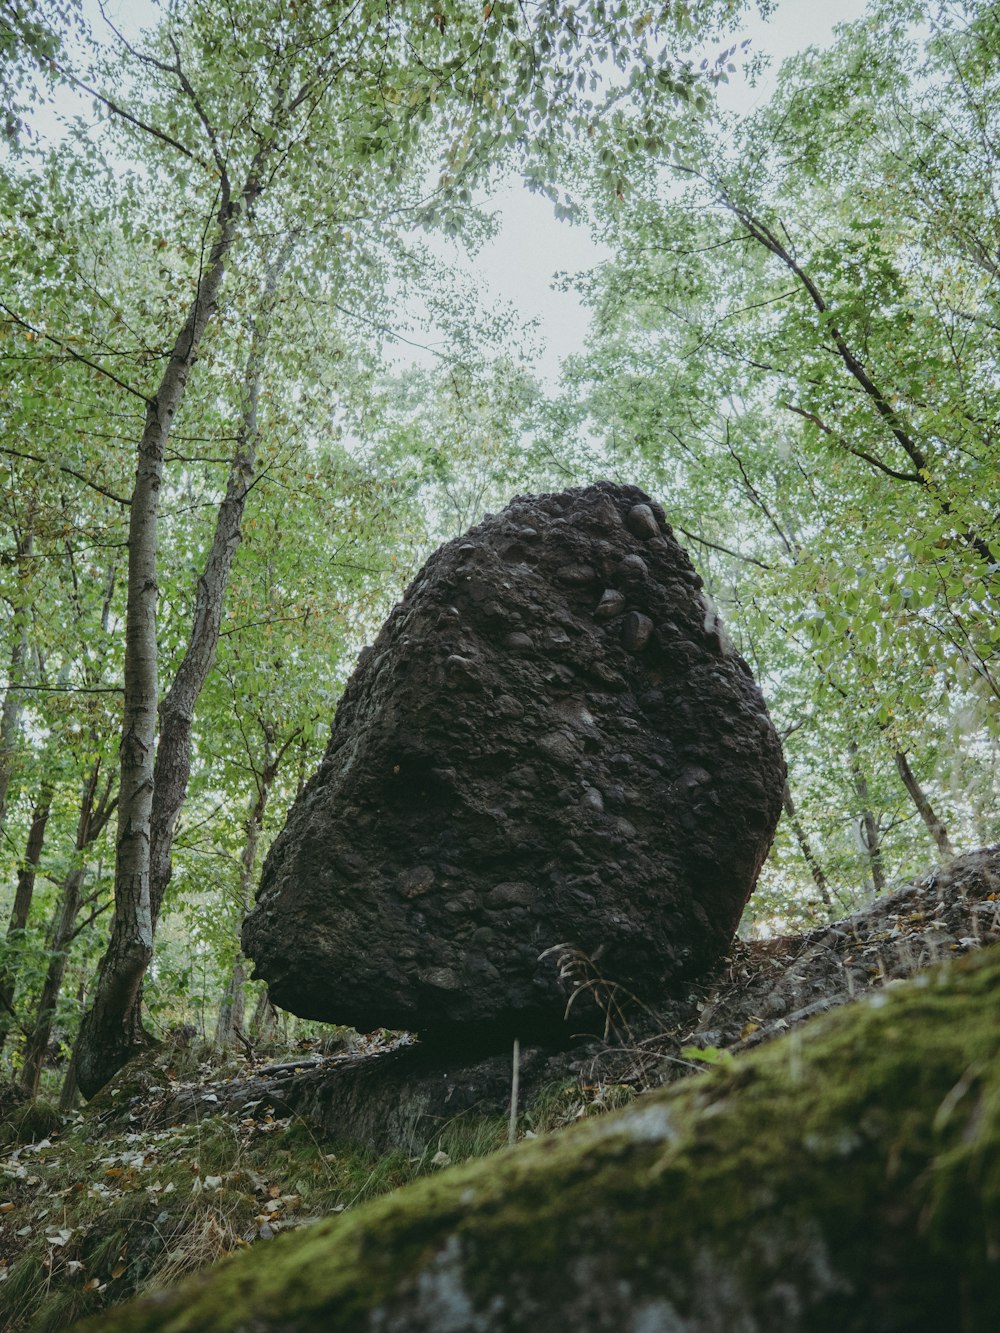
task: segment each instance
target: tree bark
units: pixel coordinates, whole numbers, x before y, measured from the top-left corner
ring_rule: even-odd
[[[952,860],[955,855],[946,827],[934,810],[927,796],[913,772],[905,752],[897,750],[894,755],[897,770],[904,785],[934,842],[943,861]]]
[[[34,806],[23,862],[18,871],[16,892],[6,936],[9,946],[16,933],[25,931],[29,917],[38,866],[44,842],[45,832],[51,809],[52,787],[46,784],[42,789]],[[2,1051],[15,1020],[14,1001],[17,980],[14,968],[9,963],[0,973],[0,1051]]]
[[[264,767],[256,775],[256,793],[251,803],[245,823],[245,838],[240,860],[239,902],[242,919],[249,910],[255,878],[256,856],[270,794],[282,760],[302,729],[296,728],[278,750],[274,751],[274,729],[268,724],[261,723],[266,746]],[[225,992],[221,1000],[215,1038],[215,1045],[223,1049],[233,1043],[234,1030],[244,1031],[244,988],[248,975],[243,954],[238,950]]]
[[[250,1023],[249,1037],[251,1041],[257,1043],[269,1040],[277,1027],[277,1014],[271,999],[266,984],[259,995]]]
[[[86,870],[83,865],[76,865],[63,880],[53,925],[49,962],[33,1026],[26,1044],[20,1082],[23,1091],[32,1099],[37,1096],[41,1073],[49,1043],[68,958],[68,952],[81,902]]]
[[[28,615],[26,606],[15,607],[14,618],[16,633],[11,649],[8,684],[0,711],[0,830],[4,827],[8,795],[19,741],[24,699],[24,692],[20,687],[28,654]],[[33,535],[29,530],[25,535],[18,535],[16,542],[16,554],[19,576],[24,579],[25,561],[32,555]]]
[[[218,234],[155,397],[148,404],[130,507],[123,716],[115,877],[115,908],[108,948],[101,962],[93,1005],[81,1024],[76,1053],[76,1074],[81,1092],[89,1099],[132,1055],[150,1043],[138,1013],[142,981],[153,954],[154,917],[151,893],[151,850],[158,691],[157,646],[157,545],[159,510],[166,445],[206,328],[214,315],[230,252],[238,232],[239,207],[230,200],[225,184],[218,219]],[[261,186],[252,175],[243,191],[243,208],[250,206]]]
[[[59,1110],[65,1113],[75,1108],[79,1099],[79,1093],[75,1065],[76,1061],[75,1051],[69,1062],[60,1092],[59,1103]]]
[[[870,793],[867,779],[859,761],[857,743],[851,742],[848,747],[853,783],[860,803],[859,826],[860,840],[868,864],[875,896],[885,893],[887,885],[883,864],[880,827],[870,804]]]
[[[101,765],[97,760],[83,784],[74,850],[74,864],[63,880],[50,934],[48,967],[32,1030],[28,1037],[21,1079],[21,1087],[31,1098],[36,1096],[64,978],[71,944],[76,934],[76,921],[81,907],[86,868],[83,857],[87,849],[100,835],[114,811],[115,803],[109,783],[98,798]]]
[[[803,857],[806,862],[825,908],[832,920],[836,912],[830,893],[828,880],[813,850],[807,834],[798,818],[789,785],[786,781],[783,793],[783,806]]]
[[[192,726],[195,706],[215,659],[226,591],[234,558],[242,537],[242,523],[247,497],[254,478],[259,437],[258,407],[261,379],[278,283],[291,249],[287,244],[267,268],[261,314],[254,322],[245,378],[245,398],[237,444],[229,472],[226,493],[218,512],[212,547],[198,581],[194,618],[185,655],[159,709],[160,730],[155,767],[150,832],[150,897],[154,930],[172,870],[171,851],[177,820],[185,797],[190,774]]]

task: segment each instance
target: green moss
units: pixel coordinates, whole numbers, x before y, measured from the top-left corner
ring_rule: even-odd
[[[993,950],[823,1018],[736,1063],[641,1101],[625,1112],[437,1176],[223,1266],[194,1285],[105,1317],[105,1330],[356,1329],[375,1317],[393,1328],[534,1328],[545,1317],[559,1327],[647,1327],[833,1330],[994,1329],[1000,1250],[1000,951]]]

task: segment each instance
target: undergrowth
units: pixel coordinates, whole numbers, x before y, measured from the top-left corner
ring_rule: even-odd
[[[463,1115],[443,1126],[419,1156],[396,1151],[376,1154],[356,1146],[324,1141],[305,1120],[278,1116],[263,1103],[250,1114],[209,1114],[198,1121],[150,1131],[130,1122],[116,1108],[155,1087],[164,1076],[163,1063],[127,1068],[120,1079],[84,1111],[63,1116],[47,1101],[16,1106],[0,1125],[0,1327],[12,1331],[58,1329],[146,1290],[165,1286],[228,1255],[382,1195],[421,1175],[492,1153],[509,1143],[508,1118]],[[518,1136],[534,1137],[591,1114],[619,1106],[632,1095],[627,1088],[558,1086],[545,1090],[518,1116]],[[204,1076],[203,1052],[180,1053],[170,1067],[169,1078]]]

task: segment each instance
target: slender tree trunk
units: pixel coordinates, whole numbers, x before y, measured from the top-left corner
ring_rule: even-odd
[[[157,656],[157,535],[165,449],[207,326],[214,315],[230,251],[237,235],[240,206],[231,202],[225,189],[218,219],[219,232],[156,395],[148,405],[130,508],[128,578],[119,815],[115,877],[115,907],[109,943],[100,967],[92,1008],[81,1025],[76,1054],[76,1076],[83,1096],[92,1097],[132,1055],[150,1043],[139,1016],[142,981],[152,956],[155,921],[151,863],[158,691]],[[256,161],[243,191],[242,210],[250,207],[260,190]]]
[[[98,837],[111,817],[115,806],[110,781],[98,798],[101,765],[98,759],[83,784],[74,850],[75,858],[73,866],[63,880],[50,934],[48,967],[32,1030],[28,1037],[21,1080],[22,1089],[31,1097],[37,1096],[39,1080],[50,1038],[67,965],[70,946],[77,932],[76,923],[81,906],[86,870],[83,858],[87,849]]]
[[[252,1042],[262,1042],[268,1040],[275,1030],[277,1023],[277,1014],[271,999],[266,984],[259,995],[250,1023],[249,1036]]]
[[[904,785],[934,842],[942,859],[946,861],[953,859],[955,855],[946,827],[934,810],[927,796],[913,772],[905,753],[897,750],[894,755],[897,769]]]
[[[26,603],[15,609],[14,621],[16,633],[11,649],[8,684],[0,711],[0,829],[4,828],[7,802],[19,741],[25,692],[20,688],[28,655],[28,615]],[[17,537],[16,552],[19,574],[22,581],[26,578],[25,561],[32,555],[33,535],[29,530],[26,535]]]
[[[9,682],[0,712],[0,828],[4,827],[8,794],[13,772],[19,737],[24,695],[19,685],[28,651],[27,625],[23,623],[11,649]]]
[[[215,1039],[216,1047],[225,1048],[232,1044],[234,1029],[245,1031],[244,988],[248,976],[242,951],[237,951],[228,982],[220,1004]],[[241,924],[249,909],[254,877],[257,850],[268,793],[265,788],[255,802],[246,822],[246,835],[240,861],[239,905]]]
[[[819,893],[822,902],[832,920],[837,913],[830,893],[828,879],[812,848],[810,841],[798,817],[787,780],[783,792],[783,805],[790,826]]]
[[[275,752],[274,728],[269,724],[261,722],[266,747],[264,767],[256,775],[256,794],[251,803],[245,823],[245,838],[240,860],[239,898],[242,921],[249,909],[254,884],[257,850],[270,795],[283,758],[302,729],[296,728]],[[218,1047],[225,1048],[233,1043],[234,1028],[244,1032],[244,987],[249,973],[242,952],[237,952],[227,987],[220,1003],[215,1042]]]
[[[40,1078],[50,1040],[76,922],[82,899],[82,892],[86,871],[82,864],[72,869],[64,879],[51,934],[49,963],[33,1027],[26,1045],[21,1080],[21,1088],[30,1098],[37,1096]]]
[[[46,828],[51,808],[52,786],[44,785],[34,806],[23,863],[18,871],[16,893],[7,932],[8,945],[16,934],[26,929],[32,901],[37,869],[41,856]],[[2,1050],[15,1020],[13,1003],[16,991],[16,975],[13,968],[8,965],[0,974],[0,1050]]]
[[[159,708],[160,730],[155,769],[150,848],[150,893],[152,918],[155,927],[172,871],[171,850],[177,820],[186,794],[191,762],[191,736],[195,706],[214,662],[231,567],[242,536],[242,522],[247,496],[254,477],[259,437],[258,409],[261,378],[278,283],[291,250],[287,244],[267,269],[261,314],[254,322],[245,378],[245,396],[237,446],[230,468],[226,493],[218,512],[212,548],[198,582],[194,616],[187,649],[172,684]]]
[[[852,741],[848,747],[854,787],[861,806],[859,828],[865,856],[867,858],[875,895],[883,894],[887,886],[884,870],[881,846],[881,834],[877,820],[871,808],[868,782],[858,758],[858,746]]]
[[[242,952],[238,952],[234,959],[228,982],[220,1003],[214,1045],[222,1051],[234,1043],[234,1031],[245,1032],[245,985],[247,978],[247,972]],[[248,900],[244,914],[249,904]]]

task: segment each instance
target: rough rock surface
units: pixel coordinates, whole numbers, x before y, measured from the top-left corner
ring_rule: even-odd
[[[551,1036],[580,1029],[587,1004],[612,1005],[625,994],[659,999],[673,982],[709,968],[728,948],[778,821],[785,770],[779,742],[747,665],[731,648],[684,550],[677,544],[659,506],[634,487],[603,483],[554,495],[522,498],[432,555],[361,660],[338,707],[328,751],[267,858],[258,901],[244,928],[244,947],[278,1004],[301,1015],[371,1029],[378,1026],[416,1029],[425,1037]],[[569,1024],[563,1022],[568,998],[577,995]]]

